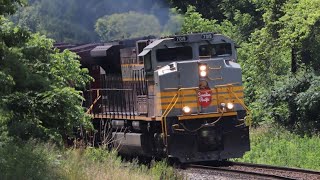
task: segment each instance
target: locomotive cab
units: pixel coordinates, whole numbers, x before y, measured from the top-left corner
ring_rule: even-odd
[[[236,45],[232,40],[225,36],[217,34],[209,33],[203,34],[195,34],[183,36],[176,36],[169,38],[160,39],[155,41],[148,46],[139,54],[139,58],[144,60],[145,67],[146,71],[152,72],[172,62],[186,61],[193,60],[205,59],[226,58],[236,62],[237,58]]]

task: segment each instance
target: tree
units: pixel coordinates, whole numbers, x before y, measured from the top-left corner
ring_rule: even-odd
[[[195,7],[195,11],[196,11],[200,14],[202,14],[204,18],[209,19],[215,19],[219,21],[219,22],[223,21],[226,17],[225,16],[221,10],[219,5],[221,4],[223,0],[209,0],[211,1],[203,0],[196,0],[198,1],[190,0],[183,0],[185,1],[177,0],[169,0],[169,4],[170,3],[172,7],[175,7],[179,9],[184,13],[185,13],[188,11],[188,7],[191,6]]]
[[[185,34],[199,32],[211,32],[220,33],[225,35],[228,36],[233,39],[237,42],[241,42],[242,38],[237,26],[234,26],[230,21],[226,20],[220,23],[216,20],[210,20],[202,17],[202,15],[195,10],[195,7],[191,6],[189,6],[187,11],[184,16],[182,25],[181,30],[182,33]]]
[[[279,41],[288,47],[296,49],[298,56],[298,61],[300,62],[300,66],[304,64],[316,71],[318,73],[320,73],[320,56],[318,50],[320,46],[320,34],[319,36],[320,28],[320,12],[316,10],[320,7],[320,0],[315,0],[305,1],[307,0],[300,1],[296,1],[292,0],[285,4],[284,9],[285,15],[280,18],[278,22],[282,24],[282,27],[279,31],[280,37]]]
[[[250,93],[247,94],[252,105],[256,111],[255,118],[256,122],[266,120],[272,120],[285,126],[290,130],[298,132],[302,134],[308,134],[320,131],[320,114],[316,109],[320,107],[319,84],[319,56],[317,51],[320,41],[318,34],[319,30],[319,13],[320,1],[316,0],[310,1],[280,0],[278,1],[270,1],[271,3],[261,4],[264,14],[264,27],[254,32],[251,37],[250,41],[242,46],[242,50],[239,52],[240,58],[244,60],[243,65],[245,84]],[[298,67],[292,74],[290,67]],[[265,110],[256,110],[258,107]]]
[[[82,125],[90,128],[90,122],[81,105],[82,100],[81,91],[77,90],[83,88],[91,79],[88,74],[86,69],[81,69],[80,64],[75,54],[68,51],[59,54],[53,47],[53,41],[37,34],[33,34],[22,28],[17,27],[5,18],[1,17],[0,22],[0,50],[1,54],[0,67],[0,76],[2,77],[0,81],[1,88],[0,95],[0,124],[2,132],[7,131],[9,136],[25,140],[32,138],[38,138],[44,140],[54,140],[58,142],[72,134],[72,128]]]
[[[1,1],[0,10],[0,15],[6,15],[10,14],[8,15],[15,13],[18,7],[24,5],[25,5],[25,1],[23,0],[13,0],[9,1],[7,0],[3,0],[5,1]]]
[[[98,36],[95,31],[95,24],[98,18],[116,13],[126,13],[130,11],[134,11],[143,14],[148,14],[156,16],[159,22],[163,25],[169,20],[169,9],[165,0],[135,0],[125,1],[103,0],[67,0],[69,1],[61,0],[29,0],[29,6],[21,8],[12,18],[14,22],[22,26],[28,27],[32,32],[39,32],[59,42],[86,43],[94,41],[98,41]]]

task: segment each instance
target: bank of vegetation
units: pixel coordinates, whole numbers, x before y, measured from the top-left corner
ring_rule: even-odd
[[[320,138],[318,135],[306,136],[300,136],[294,133],[290,133],[287,129],[286,131],[283,127],[276,126],[278,127],[260,127],[256,129],[251,129],[251,150],[245,154],[243,158],[234,159],[234,161],[246,162],[258,164],[266,164],[278,166],[289,167],[293,167],[305,169],[309,169],[316,170],[320,171],[320,153],[318,150],[320,147]]]
[[[165,161],[152,161],[150,165],[144,165],[138,162],[138,160],[126,161],[122,160],[115,151],[109,152],[102,148],[70,149],[61,149],[50,143],[40,143],[32,140],[25,143],[8,143],[0,147],[0,175],[1,179],[67,179],[93,179],[107,180],[116,179],[122,180],[137,179],[181,179],[172,167],[169,167]]]

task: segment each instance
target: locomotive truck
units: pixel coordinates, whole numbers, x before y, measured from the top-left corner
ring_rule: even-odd
[[[106,144],[115,148],[122,154],[152,157],[164,157],[175,158],[182,162],[190,162],[220,160],[240,157],[250,149],[249,134],[250,114],[244,102],[244,98],[240,66],[237,62],[237,47],[234,41],[224,35],[212,33],[198,33],[194,34],[174,36],[163,38],[147,37],[117,41],[101,44],[95,44],[87,46],[86,51],[76,47],[72,50],[81,55],[83,66],[87,67],[95,80],[84,94],[85,100],[84,105],[91,116],[96,131],[92,137],[93,143],[97,145]]]

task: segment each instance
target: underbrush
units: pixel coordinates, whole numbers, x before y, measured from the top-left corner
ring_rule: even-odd
[[[95,148],[62,150],[57,148],[51,144],[36,143],[34,140],[22,145],[15,143],[8,143],[0,147],[0,175],[1,179],[72,179],[83,180],[90,179],[115,179],[119,180],[134,179],[179,179],[173,168],[168,166],[165,161],[156,162],[154,161],[149,165],[145,165],[141,164],[136,160],[129,162],[124,161],[118,156],[116,152],[109,152],[103,149]]]
[[[304,137],[291,133],[284,129],[279,127],[261,127],[256,129],[252,129],[250,134],[251,144],[251,151],[246,153],[243,158],[237,159],[235,160],[237,161],[253,163],[275,165],[279,166],[294,167],[308,169],[320,170],[320,137],[315,135],[311,137],[304,136]]]

